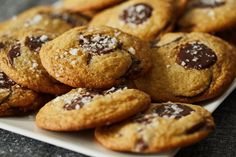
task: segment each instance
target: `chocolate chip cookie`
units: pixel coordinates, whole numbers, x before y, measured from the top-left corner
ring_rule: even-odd
[[[42,6],[33,8],[30,9],[25,11],[19,15],[15,16],[10,20],[6,21],[5,24],[6,24],[4,28],[1,32],[6,32],[14,30],[18,30],[24,28],[28,28],[41,29],[55,33],[60,34],[61,34],[70,29],[74,27],[79,26],[85,25],[88,23],[89,19],[88,17],[79,13],[73,13],[59,9],[48,6]]]
[[[148,108],[150,101],[150,97],[143,92],[135,89],[129,89],[125,87],[114,87],[107,90],[96,90],[79,88],[77,89],[73,89],[72,91],[53,100],[44,106],[39,112],[36,117],[36,123],[38,127],[49,130],[58,131],[76,131],[84,129],[93,128],[98,127],[96,126],[106,125],[122,120]]]
[[[187,8],[182,18],[178,21],[178,26],[181,31],[187,31],[192,32],[190,31],[205,32],[217,32],[231,27],[235,25],[236,23],[236,1],[234,0],[189,0],[187,6]]]
[[[159,42],[153,44],[153,50],[152,57],[153,67],[151,71],[143,77],[136,80],[135,83],[138,88],[150,94],[153,100],[159,102],[172,101],[193,103],[191,102],[197,102],[213,98],[223,93],[235,78],[236,56],[235,48],[226,42],[214,36],[204,33],[169,33],[162,37]]]
[[[17,84],[7,76],[4,72],[0,71],[0,117],[7,116],[11,116],[24,115],[24,114],[34,110],[42,106],[42,103],[39,101],[40,95],[33,91],[28,89],[24,88]],[[1,43],[0,46],[1,48]]]
[[[126,0],[88,0],[90,1],[86,0],[63,0],[63,5],[65,9],[73,11],[77,11],[94,10],[100,10],[105,8],[116,4],[120,2],[124,1]]]
[[[96,129],[95,134],[97,141],[107,148],[118,151],[132,152],[147,153],[155,153],[185,146],[195,143],[205,138],[208,134],[214,130],[214,121],[210,113],[200,106],[196,106],[187,104],[177,103],[170,103],[151,104],[150,108],[146,111],[130,119],[120,123],[106,126]]]
[[[176,7],[172,0],[159,0],[155,1],[145,0],[131,0],[121,4],[112,8],[106,10],[96,15],[91,21],[90,25],[97,26],[101,26],[103,25],[110,26],[139,37],[142,39],[147,40],[153,39],[160,34],[171,30],[172,27],[175,20],[175,16],[174,10],[176,10]]]
[[[8,36],[4,35],[0,37],[0,66],[3,71],[12,79],[19,84],[30,89],[40,92],[54,94],[61,94],[69,91],[70,89],[69,87],[60,83],[51,77],[42,66],[39,56],[39,52],[42,45],[56,37],[55,35],[38,29],[26,29],[24,30],[20,30]]]
[[[142,75],[148,71],[151,65],[150,52],[149,44],[137,38],[127,34],[117,29],[106,27],[77,27],[65,33],[59,37],[48,43],[43,46],[40,53],[41,60],[43,65],[50,75],[62,82],[73,87],[98,88],[109,88],[126,80],[137,78],[137,77]]]

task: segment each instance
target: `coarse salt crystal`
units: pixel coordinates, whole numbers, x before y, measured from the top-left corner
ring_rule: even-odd
[[[132,54],[135,55],[136,51],[133,47],[131,47],[127,50]]]
[[[40,38],[41,43],[42,42],[46,42],[48,40],[48,36],[44,35],[43,34]]]
[[[72,55],[77,55],[78,53],[78,49],[70,49],[69,53]]]

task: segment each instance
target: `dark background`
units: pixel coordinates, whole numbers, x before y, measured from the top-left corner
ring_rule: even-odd
[[[235,90],[213,114],[216,124],[216,128],[215,132],[206,139],[196,144],[189,147],[183,149],[178,153],[176,157],[236,157],[236,92]],[[85,156],[74,152],[41,142],[19,135],[6,131],[0,129],[0,157],[85,157]],[[46,4],[50,4],[56,0],[0,0],[0,22],[26,9],[35,5]]]

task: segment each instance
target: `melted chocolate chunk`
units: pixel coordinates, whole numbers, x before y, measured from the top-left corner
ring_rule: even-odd
[[[69,110],[77,110],[81,108],[85,105],[91,102],[95,96],[101,95],[105,95],[113,93],[119,90],[120,90],[124,89],[120,87],[115,88],[117,87],[112,87],[111,89],[105,90],[99,90],[89,89],[85,92],[84,93],[80,93],[76,98],[72,99],[70,103],[66,103],[64,106],[64,109]]]
[[[145,125],[151,124],[153,120],[155,117],[154,115],[150,114],[146,114],[144,110],[143,112],[141,112],[135,115],[132,119],[133,122],[139,123]]]
[[[132,63],[130,67],[123,77],[127,79],[130,79],[135,77],[135,76],[139,75],[142,70],[141,66],[140,68],[141,61],[136,58],[137,57],[132,56]]]
[[[194,110],[187,106],[179,104],[166,103],[162,105],[161,105],[158,107],[154,109],[153,108],[153,113],[157,114],[157,116],[161,117],[165,117],[179,119],[192,113],[193,111],[194,113]]]
[[[153,8],[149,5],[144,3],[139,3],[137,4],[136,4],[125,9],[120,16],[120,19],[124,21],[126,23],[131,23],[137,25],[141,24],[148,20],[152,15]]]
[[[16,58],[20,56],[21,55],[21,51],[20,50],[21,45],[22,44],[18,43],[14,45],[13,45],[9,51],[8,54],[8,59],[10,64],[13,65],[14,61],[14,58]]]
[[[83,94],[76,98],[71,101],[71,103],[67,104],[65,104],[64,109],[69,110],[74,110],[78,109],[77,110],[81,108],[88,103],[91,102],[95,95],[88,93],[84,93],[86,94]]]
[[[81,26],[85,24],[85,22],[81,20],[81,16],[82,16],[86,19],[88,18],[80,14],[72,13],[53,13],[49,15],[51,16],[50,17],[54,19],[59,19],[64,21],[73,27],[77,26]]]
[[[9,88],[17,83],[15,83],[15,82],[8,77],[5,73],[1,72],[0,73],[0,87],[1,89],[5,88]]]
[[[197,42],[192,43],[188,43],[184,45],[181,46],[180,49],[176,62],[180,65],[186,68],[192,68],[197,69],[199,70],[208,68],[215,64],[217,60],[217,57],[213,50],[208,47],[205,45],[197,41]]]
[[[119,47],[119,44],[116,38],[106,35],[102,35],[99,34],[95,35],[90,35],[86,36],[80,35],[79,38],[79,44],[82,49],[86,52],[93,56],[95,55],[99,55],[106,54],[111,52]]]
[[[0,42],[0,50],[4,48],[5,47],[4,43]]]
[[[191,3],[190,4],[189,8],[212,8],[219,7],[223,5],[225,5],[226,1],[225,3],[225,0],[198,0],[198,1]]]
[[[206,127],[206,122],[202,122],[200,123],[199,123],[195,125],[189,129],[184,133],[188,134],[192,134],[201,130],[205,129]]]
[[[41,48],[42,45],[48,41],[49,41],[49,38],[45,35],[41,35],[43,36],[33,37],[26,37],[25,41],[25,45],[32,51],[39,52]]]
[[[152,123],[152,121],[154,117],[150,116],[151,117],[145,117],[144,115],[138,118],[135,118],[134,121],[141,124],[146,125]]]

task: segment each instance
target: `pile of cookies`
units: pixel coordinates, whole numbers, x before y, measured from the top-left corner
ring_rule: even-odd
[[[64,0],[61,6],[41,6],[30,9],[0,24],[0,116],[21,116],[40,109],[36,116],[36,123],[38,127],[52,131],[78,131],[88,129],[95,129],[95,137],[97,141],[107,148],[118,151],[146,153],[155,153],[181,147],[198,142],[214,130],[215,125],[211,114],[201,106],[204,101],[218,97],[230,86],[236,75],[236,49],[234,45],[235,41],[231,34],[236,26],[236,0],[98,0]]]

